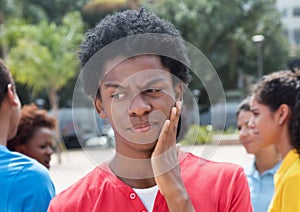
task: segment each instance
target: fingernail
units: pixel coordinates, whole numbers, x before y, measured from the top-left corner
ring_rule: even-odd
[[[178,109],[181,111],[182,103],[181,101],[178,101],[177,104]]]
[[[176,107],[172,107],[172,114],[176,115],[176,109],[177,111]]]

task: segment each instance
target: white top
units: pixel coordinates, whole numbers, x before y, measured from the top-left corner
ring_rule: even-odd
[[[153,209],[154,204],[155,200],[158,190],[158,186],[157,185],[152,187],[144,189],[133,188],[133,189],[139,197],[144,205],[146,207],[147,211],[152,211]]]

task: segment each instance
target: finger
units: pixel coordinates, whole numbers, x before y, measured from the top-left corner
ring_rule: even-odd
[[[176,144],[176,138],[178,125],[180,114],[179,109],[177,105],[174,105],[176,106],[172,108],[170,118],[170,124],[169,129],[168,140],[171,145],[171,146]]]
[[[182,103],[179,101],[178,100],[175,104],[175,105],[172,109],[171,115],[170,119],[172,123],[172,121],[176,122],[174,123],[176,127],[177,127],[181,112],[181,107]],[[173,111],[173,108],[177,109],[176,110],[176,112]],[[176,129],[177,131],[177,128]]]
[[[182,106],[182,102],[180,101],[176,101],[175,105],[177,109],[179,114],[177,115],[180,115]]]
[[[166,120],[163,125],[162,129],[158,138],[158,139],[155,149],[156,152],[160,152],[163,151],[163,150],[165,146],[165,141],[167,140],[168,136],[170,121],[171,120]]]
[[[167,134],[170,123],[170,120],[165,120],[165,121],[163,125],[162,129],[160,133],[159,138],[166,136]]]

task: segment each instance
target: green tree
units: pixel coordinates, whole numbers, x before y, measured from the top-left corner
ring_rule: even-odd
[[[5,19],[9,19],[10,17],[19,18],[24,18],[29,20],[29,19],[37,21],[38,20],[45,17],[45,14],[43,10],[38,5],[32,4],[27,4],[29,3],[25,1],[15,0],[0,0],[0,24],[4,22]]]
[[[58,92],[65,86],[70,79],[77,75],[78,71],[78,65],[76,57],[77,48],[79,43],[82,39],[83,35],[83,24],[81,16],[77,11],[66,15],[63,20],[61,25],[58,25],[53,22],[42,21],[42,22],[36,25],[22,24],[16,25],[15,21],[10,22],[7,28],[6,38],[13,34],[16,37],[21,37],[17,41],[14,47],[11,48],[7,58],[7,62],[16,80],[31,87],[35,93],[45,90],[48,95],[49,100],[55,116],[58,117]],[[59,140],[60,138],[58,118],[57,118],[57,134]],[[22,31],[21,35],[17,34]]]
[[[286,67],[288,54],[288,43],[283,31],[280,21],[280,15],[277,10],[275,4],[276,0],[234,0],[225,2],[218,0],[183,0],[179,1],[171,0],[158,0],[151,4],[147,4],[148,8],[173,23],[180,29],[185,40],[191,43],[201,50],[208,58],[212,63],[219,75],[223,83],[224,89],[234,89],[237,85],[238,69],[249,74],[256,75],[257,70],[255,45],[250,38],[256,34],[264,34],[265,40],[263,43],[264,69],[264,73],[268,73]]]
[[[90,0],[53,0],[49,1],[31,0],[0,0],[0,58],[5,58],[11,48],[15,46],[17,40],[23,37],[24,32],[20,31],[19,27],[23,24],[38,24],[42,21],[54,22],[58,25],[62,24],[63,18],[67,13],[74,11],[82,11],[83,5]],[[46,99],[46,93],[43,91],[36,95],[32,95],[32,90],[21,83],[17,82],[17,87],[23,89],[18,89],[19,95],[23,103],[28,103],[33,101],[37,98],[41,98]],[[60,105],[65,106],[70,102],[70,97],[72,92],[70,87],[74,86],[76,79],[70,81],[65,87],[68,89],[62,89],[59,94],[68,98],[60,98]],[[11,35],[9,39],[3,40],[3,32],[8,32],[5,29],[6,25],[13,25],[5,22],[14,22],[15,26],[15,31],[10,33]],[[46,103],[45,108],[49,109],[50,107],[49,103],[47,100]]]
[[[45,14],[45,18],[49,20],[47,21],[54,22],[60,24],[62,21],[64,16],[70,12],[75,11],[80,11],[88,0],[53,0],[49,1],[33,0],[24,0],[22,1],[24,5],[31,5],[29,6],[33,8],[37,8],[40,10]],[[31,15],[36,13],[33,10],[31,13],[30,9],[28,13],[24,13],[23,16],[27,21],[28,19],[27,17],[33,16]]]

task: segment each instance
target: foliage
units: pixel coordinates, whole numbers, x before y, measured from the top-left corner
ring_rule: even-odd
[[[190,126],[183,140],[179,142],[183,145],[194,145],[209,144],[213,143],[215,138],[218,138],[229,135],[229,136],[238,134],[237,133],[237,129],[232,127],[224,131],[213,129],[211,125],[197,125],[195,124]]]
[[[3,39],[7,41],[12,48],[11,48],[7,62],[16,80],[32,87],[34,92],[38,92],[44,89],[59,91],[76,73],[77,68],[76,51],[78,44],[82,38],[82,31],[83,25],[79,12],[74,12],[65,16],[62,25],[58,25],[52,22],[43,21],[36,25],[25,24],[17,20],[13,20],[7,23],[6,33],[3,35]]]
[[[0,23],[4,22],[6,20],[4,19],[14,18],[18,18],[25,19],[32,22],[37,22],[42,19],[45,19],[47,16],[45,12],[39,5],[33,4],[29,4],[28,0],[23,1],[17,0],[0,0],[0,14],[1,18],[0,19]]]
[[[209,126],[192,125],[188,130],[183,140],[179,142],[183,145],[198,145],[202,144],[209,143],[211,142],[211,138],[210,140],[212,134],[211,133],[212,131],[211,126],[207,125]]]
[[[0,14],[2,13],[7,19],[11,17],[24,19],[30,23],[37,23],[41,20],[46,19],[51,22],[60,23],[66,14],[72,11],[79,11],[88,0],[53,0],[49,1],[31,0],[0,0]]]
[[[59,25],[54,22],[50,22],[44,20],[37,24],[30,24],[22,23],[17,20],[13,20],[6,23],[6,32],[0,37],[12,46],[7,57],[7,63],[16,81],[23,83],[29,86],[33,89],[33,92],[39,92],[45,90],[48,96],[51,106],[53,110],[53,114],[56,119],[56,137],[57,141],[61,141],[61,137],[59,129],[58,112],[59,105],[58,102],[58,93],[68,82],[71,79],[77,74],[78,66],[76,56],[76,51],[79,43],[82,39],[83,35],[83,24],[81,16],[79,12],[73,12],[67,14]],[[59,163],[61,159],[60,155],[61,147],[58,146]],[[14,39],[9,42],[10,38],[17,38],[16,43]]]
[[[40,33],[40,28],[31,33],[28,29],[28,25],[38,28],[41,26],[34,26],[39,25],[43,22],[50,26],[54,24],[57,26],[64,25],[65,15],[73,11],[76,11],[78,17],[79,12],[83,6],[88,0],[56,0],[50,1],[28,0],[0,0],[0,57],[5,58],[13,47],[17,46],[17,42],[25,37],[30,39],[37,36],[30,36],[37,31]],[[32,91],[31,87],[26,87],[17,80],[17,86],[23,89],[19,89],[19,94],[24,103],[32,102],[37,95],[31,95]],[[69,89],[61,89],[60,94],[67,97],[66,99],[60,98],[60,104],[64,105],[68,103],[72,95],[72,89],[68,88],[76,83],[74,78],[68,81],[66,87]],[[43,91],[38,93],[38,98],[44,98],[47,94]],[[76,52],[75,46],[78,47],[78,38],[74,42],[73,54],[77,53]],[[77,23],[83,25],[83,22],[80,17],[80,22],[75,23],[79,19],[75,18],[72,24],[77,25]],[[82,32],[76,32],[76,36],[81,36]],[[73,64],[77,59],[73,57],[74,62],[70,63]],[[47,36],[51,38],[51,33]],[[45,107],[49,108],[48,103]],[[9,29],[5,28],[9,27]]]
[[[238,131],[236,127],[231,127],[233,126],[230,127],[223,131],[217,130],[213,130],[213,133],[216,134],[220,134],[227,135],[236,134]]]
[[[263,43],[264,74],[286,67],[288,54],[288,44],[287,39],[284,35],[280,20],[280,15],[275,6],[275,0],[234,0],[225,2],[218,0],[183,0],[179,1],[171,0],[158,0],[151,4],[146,4],[148,8],[173,23],[181,30],[185,40],[193,44],[203,52],[213,64],[221,79],[224,84],[225,89],[229,89],[236,88],[237,84],[238,72],[240,70],[245,73],[256,75],[257,66],[256,65],[256,52],[255,45],[251,39],[254,34],[262,34],[266,37]],[[196,87],[200,85],[192,85]]]

